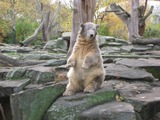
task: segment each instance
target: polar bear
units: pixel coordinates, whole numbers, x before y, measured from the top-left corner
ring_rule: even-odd
[[[91,22],[86,22],[88,23],[81,24],[80,28],[75,45],[74,44],[73,50],[70,56],[67,61],[66,67],[70,68],[69,69],[67,76],[69,80],[69,82],[66,87],[66,91],[62,94],[65,96],[69,95],[73,95],[77,92],[83,90],[84,92],[88,92],[90,93],[95,91],[100,88],[104,80],[105,76],[105,71],[103,65],[103,60],[101,55],[100,50],[97,39],[96,40],[97,30],[99,27],[99,25],[97,25]]]

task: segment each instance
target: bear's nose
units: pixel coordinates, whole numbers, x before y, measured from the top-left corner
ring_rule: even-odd
[[[93,35],[93,34],[91,34],[90,36],[92,39]]]

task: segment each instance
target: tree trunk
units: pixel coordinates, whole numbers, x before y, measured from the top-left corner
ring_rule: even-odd
[[[41,17],[42,21],[44,21],[44,26],[43,24],[42,32],[43,40],[45,41],[49,41],[50,39],[51,34],[51,30],[54,28],[57,23],[56,21],[56,17],[58,16],[59,11],[61,7],[61,3],[59,2],[55,12],[54,13],[52,17],[51,16],[51,11],[48,11],[45,16],[44,12],[45,13],[43,10],[43,5],[41,2],[41,9],[42,19]]]
[[[146,10],[147,4],[147,0],[146,0],[145,5],[146,6],[139,6],[139,0],[131,0],[131,10],[130,14],[121,7],[122,6],[117,5],[114,3],[110,5],[111,8],[114,12],[123,22],[127,27],[128,31],[128,38],[130,42],[131,42],[136,39],[141,38],[141,37],[144,33],[145,27],[145,21],[152,12],[153,8],[153,5],[147,14],[145,16],[144,14]]]
[[[43,39],[45,41],[49,41],[50,40],[49,29],[49,24],[50,16],[50,12],[49,10],[46,14],[45,18],[44,19],[43,18],[44,22],[42,29],[42,33]]]
[[[129,24],[128,26],[129,38],[129,39],[132,43],[132,39],[133,40],[136,38],[140,38],[139,31],[139,18],[138,17],[139,13],[138,9],[139,5],[139,0],[131,0],[131,7],[130,20],[128,24]]]
[[[10,13],[11,11],[11,17],[12,31],[12,43],[15,44],[16,44],[16,22],[15,11],[15,7],[14,9],[16,1],[14,0],[10,0],[11,8]]]
[[[89,22],[93,22],[94,18],[95,11],[96,5],[96,0],[74,0],[74,6],[72,16],[72,32],[70,40],[69,50],[68,51],[67,58],[69,57],[72,51],[74,45],[76,41],[77,35],[80,27],[79,27],[81,23]]]

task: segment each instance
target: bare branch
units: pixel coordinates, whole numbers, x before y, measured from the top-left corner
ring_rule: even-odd
[[[119,8],[129,17],[130,17],[130,14],[120,6],[118,5]]]
[[[152,13],[154,8],[154,6],[151,6],[150,10],[148,12],[142,19],[146,20]]]
[[[37,37],[39,32],[41,31],[43,26],[43,21],[35,31],[34,34],[29,37],[19,44],[21,44],[21,46],[27,46],[33,42]]]
[[[148,0],[145,1],[144,14],[147,8],[147,6]]]
[[[128,19],[130,16],[131,15],[120,6],[114,3],[110,5],[110,6],[113,11],[117,11],[115,12],[114,13],[126,24]],[[123,13],[123,14],[122,15],[122,13]]]
[[[104,12],[119,12],[119,10],[107,10]]]
[[[58,14],[60,9],[61,9],[61,1],[60,3],[59,1],[58,6],[56,9],[56,11],[55,11],[53,16],[50,20],[50,25],[48,26],[50,26],[49,30],[51,30],[51,29],[54,25],[57,15]]]

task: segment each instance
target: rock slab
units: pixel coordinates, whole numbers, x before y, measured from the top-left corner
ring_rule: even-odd
[[[56,85],[52,85],[44,87],[42,87],[35,89],[31,89],[14,94],[11,95],[10,99],[12,115],[12,120],[40,120],[42,119],[44,114],[45,114],[47,110],[54,101],[64,92],[66,84],[58,84]]]
[[[133,80],[150,81],[153,81],[154,79],[154,78],[151,73],[149,73],[144,70],[138,69],[138,68],[136,69],[135,67],[135,69],[127,67],[128,66],[113,64],[109,64],[105,65],[106,67],[106,79],[114,78],[115,79],[122,79],[120,78],[124,79]]]
[[[45,116],[45,120],[73,120],[78,119],[79,114],[83,111],[92,107],[96,105],[102,104],[108,101],[115,100],[115,96],[118,94],[117,91],[113,90],[106,90],[103,89],[99,90],[94,93],[90,94],[80,93],[73,96],[66,97],[62,97],[60,98],[52,104],[52,105],[48,110]]]
[[[80,116],[80,120],[136,120],[136,115],[134,109],[134,108],[131,104],[123,102],[110,102],[91,108],[90,109],[83,112],[82,113]]]
[[[26,85],[30,83],[30,80],[29,79],[25,79],[23,80],[12,81],[8,80],[4,81],[0,81],[0,97],[8,97],[12,94],[20,91],[23,90],[23,89]]]

